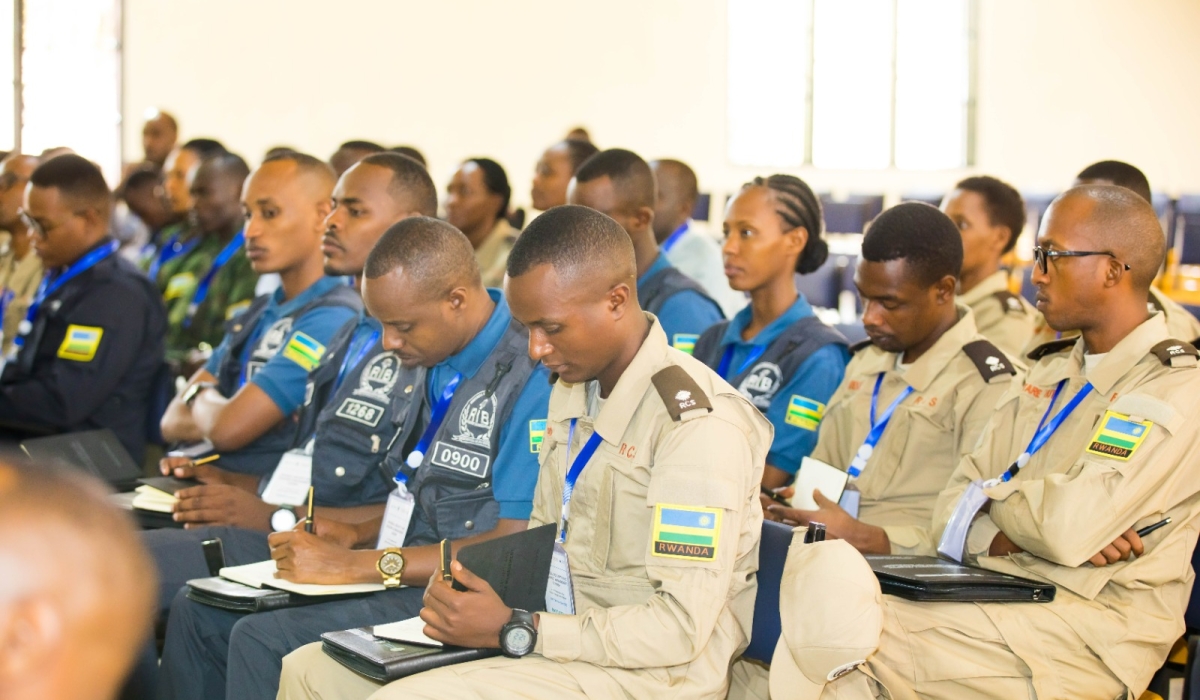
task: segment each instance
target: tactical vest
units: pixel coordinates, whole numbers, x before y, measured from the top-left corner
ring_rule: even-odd
[[[498,525],[499,507],[492,490],[492,476],[499,447],[499,433],[537,364],[528,357],[528,334],[520,324],[514,320],[474,376],[463,378],[457,388],[445,417],[434,436],[419,468],[411,469],[404,461],[429,423],[431,412],[427,397],[426,372],[423,368],[403,369],[396,384],[392,420],[397,429],[393,445],[380,468],[389,483],[399,470],[408,477],[408,489],[416,499],[415,512],[406,537],[405,546],[429,544],[445,539],[458,539],[490,531]]]
[[[779,389],[789,383],[800,366],[817,351],[828,345],[835,344],[846,347],[849,343],[841,333],[823,323],[814,316],[807,316],[793,323],[774,340],[752,366],[727,380],[746,398],[762,411],[767,410]],[[722,321],[707,329],[696,342],[693,356],[716,371],[722,359],[725,348],[720,342],[730,321]]]
[[[278,320],[260,336],[246,363],[245,374],[246,381],[280,351],[291,332],[294,320],[317,308],[342,306],[361,313],[362,303],[357,291],[348,286],[340,285]],[[263,475],[271,473],[284,451],[290,448],[296,439],[298,423],[295,416],[287,416],[278,424],[244,448],[222,456],[222,465],[236,472]],[[227,350],[217,369],[217,388],[223,396],[231,397],[240,389],[242,372],[241,358],[270,300],[270,295],[262,295],[254,300],[247,310],[226,323],[226,334],[229,339]]]
[[[719,310],[720,306],[712,299],[700,284],[676,268],[668,267],[638,285],[637,291],[641,308],[657,316],[665,303],[677,293],[689,290],[694,291],[709,301]]]
[[[386,501],[392,480],[380,478],[379,466],[396,431],[392,421],[393,392],[401,373],[399,358],[394,353],[383,350],[381,338],[374,343],[358,365],[348,369],[340,387],[335,385],[359,324],[353,320],[342,327],[330,342],[331,350],[309,377],[304,408],[300,411],[293,448],[303,447],[315,435],[312,480],[318,505],[333,507],[349,507]]]

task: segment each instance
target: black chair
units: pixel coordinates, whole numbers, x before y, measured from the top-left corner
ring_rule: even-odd
[[[884,199],[883,195],[852,195],[841,201],[836,201],[828,194],[819,195],[824,215],[825,231],[833,233],[860,233],[864,231],[866,224],[882,213]]]
[[[1200,195],[1182,195],[1175,204],[1175,224],[1173,235],[1169,238],[1179,250],[1179,264],[1200,264]]]
[[[753,617],[752,638],[743,656],[769,665],[778,640],[781,635],[781,625],[779,599],[781,580],[794,529],[780,523],[763,520],[757,578],[758,588]]]
[[[709,221],[711,214],[711,194],[707,193],[700,193],[697,198],[695,205],[691,214],[691,218],[696,221]]]
[[[915,201],[929,204],[936,207],[939,207],[945,195],[934,192],[912,192],[901,195],[901,202]]]

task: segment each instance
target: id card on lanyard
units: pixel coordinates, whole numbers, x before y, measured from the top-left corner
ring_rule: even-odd
[[[574,489],[582,472],[603,441],[600,433],[594,430],[572,462],[570,453],[578,418],[571,418],[566,446],[566,461],[568,468],[564,485],[558,537],[555,544],[546,596],[547,611],[552,613],[567,614],[575,614],[574,596],[568,556],[564,546],[569,527],[570,507]]]
[[[1073,398],[1053,418],[1049,416],[1067,382],[1066,378],[1057,385],[1050,402],[1028,446],[1000,477],[982,481],[976,480],[970,483],[956,505],[938,546],[939,553],[956,561],[962,561],[968,532],[976,514],[989,499],[985,489],[1010,481],[1046,443],[1066,419],[1092,390],[1091,382],[1087,382]]]

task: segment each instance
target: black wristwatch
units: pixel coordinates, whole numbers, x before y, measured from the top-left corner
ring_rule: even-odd
[[[532,652],[536,646],[537,634],[534,624],[534,618],[532,613],[518,609],[513,609],[511,618],[500,630],[499,640],[502,653],[506,656],[512,658],[520,658]]]

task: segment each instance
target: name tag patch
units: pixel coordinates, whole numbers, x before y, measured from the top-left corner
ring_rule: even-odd
[[[325,346],[303,332],[297,331],[292,335],[283,351],[284,357],[292,361],[309,372],[316,368],[325,352]]]
[[[530,449],[530,453],[540,453],[540,448],[544,439],[546,428],[546,419],[532,420],[529,423]]]
[[[1149,434],[1152,422],[1148,420],[1133,420],[1128,416],[1107,410],[1102,417],[1086,451],[1089,453],[1112,458],[1127,462]]]
[[[811,431],[816,431],[826,409],[826,404],[798,395],[791,395],[785,417],[787,424]]]
[[[94,358],[103,334],[103,328],[76,325],[72,324],[67,327],[66,333],[57,353],[58,358],[82,362],[89,362]]]
[[[693,354],[695,345],[699,337],[697,334],[674,334],[672,337],[672,345],[674,348],[691,355]]]
[[[473,452],[443,441],[435,442],[431,464],[483,479],[487,476],[490,462],[490,456]]]
[[[352,398],[346,398],[336,412],[336,416],[374,428],[378,426],[384,413],[382,408],[366,402]]]
[[[715,559],[717,545],[719,538],[723,511],[718,508],[709,508],[664,504],[656,504],[653,528],[652,551],[655,556],[698,561],[711,561]]]

